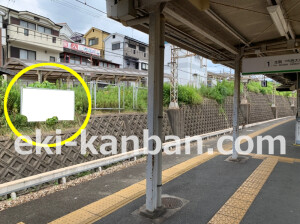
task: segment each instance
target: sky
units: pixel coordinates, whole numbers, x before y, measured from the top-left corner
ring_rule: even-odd
[[[134,38],[143,42],[148,43],[148,35],[132,28],[123,26],[122,24],[106,17],[106,0],[36,0],[0,0],[0,5],[21,11],[29,11],[49,18],[56,23],[67,23],[73,31],[84,33],[88,31],[92,27],[96,27],[107,32],[112,33],[117,32]],[[233,72],[230,68],[214,64],[209,59],[207,64],[208,71],[219,73],[224,71],[228,73]],[[85,2],[96,9],[93,9],[77,1]]]

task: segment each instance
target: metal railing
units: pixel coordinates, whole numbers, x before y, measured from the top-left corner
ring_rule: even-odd
[[[90,82],[90,89],[91,97],[93,100],[93,105],[92,109],[95,110],[119,110],[120,113],[120,111],[125,109],[125,86],[120,84],[110,84],[103,82],[94,80]],[[112,108],[104,107],[97,107],[97,96],[98,84],[100,84],[107,85],[106,87],[102,87],[106,89],[108,85],[110,86],[114,86],[118,88],[118,107],[110,107]]]

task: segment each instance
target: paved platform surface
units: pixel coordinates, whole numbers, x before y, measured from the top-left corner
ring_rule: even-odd
[[[256,192],[251,202],[248,209],[240,209],[243,213],[241,223],[300,223],[300,190],[299,186],[300,180],[299,171],[300,163],[296,162],[291,163],[281,162],[276,158],[271,158],[275,165],[274,169],[267,164],[260,166],[266,160],[251,158],[244,164],[224,162],[227,156],[218,155],[186,171],[170,180],[163,185],[163,193],[179,197],[188,200],[187,204],[180,210],[167,219],[164,223],[208,223],[217,214],[222,218],[224,213],[224,206],[240,188],[252,176],[263,174],[261,186]],[[18,206],[0,212],[0,223],[47,223],[55,220],[105,197],[111,195],[136,183],[142,181],[145,177],[145,163],[137,165],[93,180]],[[95,223],[142,223],[131,214],[145,203],[145,195],[133,200],[112,213],[99,218]],[[290,121],[266,131],[262,136],[269,135],[273,136],[282,135],[286,137],[287,155],[279,155],[279,144],[275,144],[275,156],[300,159],[300,147],[293,146],[295,129],[294,121]],[[195,149],[191,155],[181,155],[163,156],[163,169],[165,170],[176,165],[192,159],[196,156]],[[240,135],[251,135],[281,122],[280,120],[242,130]],[[216,138],[204,141],[204,148],[216,147]],[[268,146],[264,144],[263,149],[264,154]],[[269,171],[259,169],[269,167]],[[233,218],[230,213],[225,218]],[[242,148],[248,146],[243,143]],[[254,143],[257,137],[253,137]],[[260,175],[255,178],[260,179]]]

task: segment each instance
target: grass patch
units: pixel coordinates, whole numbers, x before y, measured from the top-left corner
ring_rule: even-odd
[[[83,116],[88,112],[88,100],[84,89],[81,85],[72,88],[75,93],[75,121],[58,121],[54,118],[49,118],[49,120],[45,122],[27,122],[27,117],[20,115],[20,93],[21,85],[19,81],[12,88],[9,94],[7,108],[14,126],[24,134],[32,134],[37,127],[46,133],[58,129],[62,129],[62,130],[79,127],[83,121]],[[201,104],[204,98],[208,98],[214,100],[222,106],[227,96],[233,96],[234,88],[234,82],[225,80],[212,87],[202,86],[198,89],[191,86],[178,85],[178,102],[180,106],[185,105],[192,105]],[[145,112],[147,109],[147,98],[148,92],[146,88],[139,88],[138,91],[137,104],[133,110],[133,95],[134,87],[121,87],[121,107],[123,107],[123,95],[125,96],[124,101],[124,110],[121,112],[131,112],[136,111]],[[107,87],[97,89],[96,96],[96,106],[99,108],[118,108],[119,104],[118,99],[118,87],[114,86],[105,86]],[[0,77],[0,135],[13,136],[11,131],[6,122],[3,109],[4,95],[8,85],[8,82],[3,82]],[[273,82],[268,82],[268,87],[261,87],[260,82],[254,82],[252,81],[247,85],[248,91],[258,93],[271,95],[273,91]],[[58,89],[67,89],[66,84],[58,83],[51,83],[46,81],[42,83],[37,82],[29,85],[29,87],[37,88]],[[165,83],[163,89],[163,105],[167,108],[170,103],[170,84]],[[276,91],[276,95],[279,95],[287,97],[295,97],[295,93],[289,92],[280,92]],[[103,110],[103,112],[115,112],[118,110]],[[94,93],[92,93],[92,103],[94,107]],[[243,87],[241,83],[241,92],[243,91]],[[102,113],[97,111],[92,113]]]

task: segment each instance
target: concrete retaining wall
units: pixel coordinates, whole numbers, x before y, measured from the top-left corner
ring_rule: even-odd
[[[47,155],[43,149],[41,155],[32,154],[24,156],[17,153],[14,148],[14,140],[7,138],[0,137],[0,183],[22,178],[49,171],[105,157],[102,155],[93,155],[89,153],[85,155],[80,155],[80,146],[72,147],[62,146],[62,155]],[[184,106],[178,110],[170,110],[164,114],[163,125],[163,131],[164,135],[174,134],[181,137],[197,135],[228,128],[232,126],[232,115],[233,101],[232,97],[228,97],[225,101],[224,105],[221,106],[213,100],[207,99],[200,105],[188,106]],[[98,136],[97,140],[94,142],[94,146],[99,149],[99,145],[106,142],[100,142],[101,135],[114,135],[118,140],[118,149],[120,152],[121,146],[121,136],[135,135],[139,137],[140,147],[143,147],[142,143],[143,131],[147,126],[147,115],[143,113],[134,113],[132,114],[117,114],[96,116],[92,117],[87,128],[87,140],[92,136]],[[250,113],[248,120],[252,123],[275,118],[272,111],[270,97],[261,94],[249,93]],[[295,110],[292,109],[290,105],[292,101],[282,96],[277,96],[276,101],[279,104],[277,108],[279,117],[289,116],[295,114]],[[66,139],[72,135],[75,131],[70,131],[62,134],[62,139]],[[245,123],[244,115],[241,112],[239,117],[241,125]],[[127,148],[132,149],[132,143],[129,143]]]

